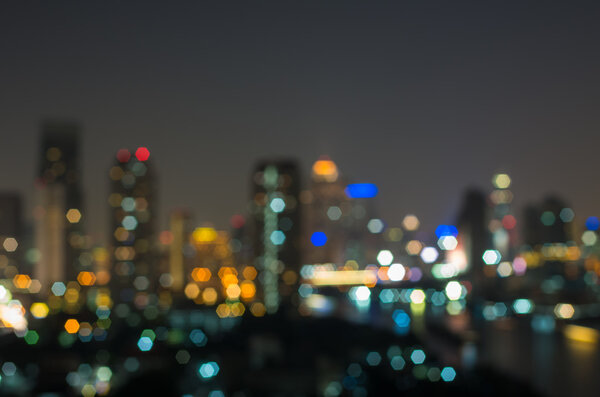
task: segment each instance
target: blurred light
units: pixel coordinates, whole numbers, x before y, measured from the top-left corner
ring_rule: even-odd
[[[153,346],[153,342],[151,338],[147,336],[143,336],[141,337],[140,337],[137,344],[140,351],[146,352],[147,351],[151,350]]]
[[[356,184],[350,184],[345,188],[346,195],[350,198],[372,198],[378,195],[378,189],[376,185],[371,183],[358,183]]]
[[[4,239],[3,245],[4,249],[8,252],[13,252],[17,249],[18,245],[18,243],[16,239],[11,237]]]
[[[511,178],[506,174],[502,173],[498,174],[494,176],[492,181],[494,186],[499,189],[506,189],[510,186],[511,182]]]
[[[566,337],[571,340],[578,342],[591,343],[595,343],[599,340],[600,336],[600,332],[596,329],[587,327],[570,324],[565,326],[563,331]]]
[[[365,286],[358,286],[360,287],[355,287],[353,288],[354,292],[354,296],[356,300],[360,301],[364,301],[369,300],[371,293],[369,288]]]
[[[518,314],[526,314],[530,313],[533,309],[533,304],[531,300],[527,299],[516,299],[513,303],[513,310]]]
[[[380,264],[382,266],[388,266],[392,263],[393,259],[393,254],[388,250],[380,250],[377,256],[377,260]]]
[[[419,289],[416,289],[411,292],[410,297],[410,301],[415,304],[420,304],[424,302],[426,297],[426,296],[423,290]]]
[[[527,267],[527,263],[523,257],[516,257],[513,261],[513,269],[515,274],[518,275],[523,275],[526,271]]]
[[[313,178],[317,180],[321,180],[327,182],[335,182],[338,177],[338,170],[336,164],[332,161],[325,157],[324,157],[314,163],[312,169],[313,174]]]
[[[435,262],[439,255],[438,250],[433,247],[426,247],[424,248],[423,248],[420,254],[421,259],[426,263],[430,264],[431,263]]]
[[[74,334],[78,332],[80,327],[80,326],[79,322],[75,319],[69,319],[65,322],[64,327],[68,334]]]
[[[283,199],[281,198],[275,198],[271,201],[270,205],[271,209],[276,213],[281,213],[285,208],[285,203]]]
[[[586,228],[589,230],[595,231],[599,229],[600,225],[600,220],[595,216],[591,216],[586,219],[585,224]]]
[[[595,232],[591,230],[586,230],[582,235],[581,239],[585,246],[592,246],[596,244],[597,240],[597,236]]]
[[[413,231],[419,228],[420,222],[416,216],[414,215],[406,215],[403,220],[402,224],[404,228],[408,231]]]
[[[322,286],[331,285],[374,285],[377,281],[377,272],[372,270],[357,270],[355,271],[349,270],[331,271],[323,270],[315,270],[309,281],[314,285]]]
[[[197,243],[211,243],[217,239],[217,232],[214,228],[210,227],[198,227],[193,231],[192,236],[193,240]]]
[[[52,293],[56,296],[62,296],[64,295],[66,291],[66,287],[64,283],[60,282],[56,282],[52,285],[51,289]]]
[[[378,352],[372,351],[367,354],[366,359],[367,363],[371,366],[376,366],[380,364],[381,360],[381,356]]]
[[[482,256],[483,260],[486,265],[495,265],[499,263],[501,259],[501,254],[496,250],[486,250]]]
[[[398,309],[393,312],[393,313],[392,317],[395,323],[398,327],[405,328],[409,327],[411,321],[410,317],[404,310]]]
[[[128,162],[131,156],[131,153],[126,149],[121,149],[117,152],[117,156],[116,154],[117,159],[120,163],[124,163]]]
[[[410,357],[412,362],[415,364],[422,364],[425,360],[426,356],[423,350],[419,349],[417,349],[412,352]]]
[[[367,227],[370,232],[374,234],[378,234],[382,232],[384,228],[384,223],[379,219],[372,219],[368,221]]]
[[[402,281],[406,273],[406,269],[403,265],[398,263],[393,263],[389,268],[387,274],[389,280],[394,281]]]
[[[540,219],[543,225],[544,224],[546,226],[550,226],[554,224],[556,219],[555,215],[550,211],[546,211],[544,212],[543,212]]]
[[[36,302],[31,305],[30,310],[31,314],[37,319],[46,318],[49,312],[49,309],[47,304],[43,302]]]
[[[444,367],[441,372],[440,375],[442,379],[446,382],[450,382],[454,380],[456,376],[456,371],[451,367]]]
[[[211,378],[217,375],[220,369],[217,363],[215,362],[209,362],[201,364],[198,371],[201,377],[205,379]]]
[[[328,208],[327,213],[328,218],[333,221],[336,221],[340,219],[342,215],[342,212],[340,208],[336,206],[332,206]]]
[[[444,225],[442,224],[437,227],[435,231],[436,236],[439,238],[446,236],[451,236],[455,237],[458,235],[458,231],[456,227],[452,225]]]
[[[554,312],[557,318],[565,319],[569,319],[572,318],[575,312],[574,307],[570,304],[560,303],[555,306]]]
[[[505,278],[503,277],[507,277],[511,275],[513,270],[512,264],[510,262],[504,261],[506,262],[501,262],[496,269],[499,276]]]
[[[573,210],[570,208],[564,208],[560,211],[559,216],[562,222],[567,223],[573,221],[575,215]]]
[[[67,220],[71,223],[77,223],[79,222],[81,218],[81,214],[79,210],[77,209],[72,209],[74,208],[67,210],[66,216]]]
[[[270,238],[271,242],[275,245],[282,245],[285,241],[286,237],[283,231],[279,230],[276,230],[271,233]]]
[[[136,158],[140,161],[147,161],[150,155],[150,154],[149,150],[145,147],[140,147],[136,150],[135,154]]]
[[[448,299],[453,301],[456,300],[460,299],[463,291],[463,287],[462,286],[459,282],[455,281],[449,281],[445,288],[445,292]]]
[[[450,235],[451,236],[444,236],[440,237],[437,243],[441,250],[453,250],[457,248],[458,242],[456,238],[454,236]]]
[[[325,245],[327,241],[327,237],[325,233],[318,231],[312,234],[310,239],[312,244],[317,247],[319,247]]]

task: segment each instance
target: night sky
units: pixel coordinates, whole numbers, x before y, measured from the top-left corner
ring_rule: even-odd
[[[251,168],[261,156],[294,157],[302,163],[307,183],[311,165],[321,154],[329,154],[344,175],[354,181],[377,182],[379,215],[391,225],[398,225],[405,214],[416,213],[427,228],[453,220],[464,188],[473,185],[491,189],[491,174],[502,169],[511,174],[518,208],[553,191],[565,198],[579,216],[600,215],[600,184],[598,154],[600,146],[600,6],[598,2],[460,1],[378,1],[252,2],[56,1],[48,2],[4,1],[0,7],[0,189],[22,191],[31,207],[41,119],[48,116],[79,119],[84,128],[82,154],[88,230],[101,242],[107,237],[108,169],[118,148],[147,146],[158,172],[162,227],[169,209],[189,206],[198,222],[208,221],[225,228],[231,215],[244,211],[249,195]]]

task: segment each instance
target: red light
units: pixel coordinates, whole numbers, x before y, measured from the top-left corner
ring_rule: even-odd
[[[149,150],[145,147],[140,147],[136,150],[135,154],[136,158],[140,161],[145,161],[149,159],[150,154]]]
[[[129,150],[125,149],[120,149],[117,153],[116,157],[119,162],[124,163],[128,162],[131,156]]]
[[[233,215],[230,221],[232,227],[236,229],[238,229],[245,225],[245,218],[241,215]]]
[[[509,230],[513,229],[516,225],[517,222],[514,216],[510,215],[503,216],[502,223],[505,229]]]

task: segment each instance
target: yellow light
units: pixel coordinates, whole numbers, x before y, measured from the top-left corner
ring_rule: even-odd
[[[409,231],[413,231],[419,228],[420,222],[418,218],[414,215],[407,215],[403,220],[402,224],[405,229]]]
[[[193,299],[197,298],[200,293],[200,289],[196,284],[192,283],[188,283],[184,289],[184,293],[188,299]]]
[[[47,316],[49,312],[49,308],[47,304],[42,302],[36,302],[31,305],[30,310],[31,314],[36,318],[38,318],[38,319],[47,317]]]
[[[217,233],[215,229],[211,227],[200,227],[195,229],[192,235],[193,240],[197,243],[209,243],[215,241],[217,237]]]
[[[66,215],[67,220],[71,223],[77,223],[79,222],[81,218],[81,214],[79,210],[77,209],[69,209]]]
[[[495,187],[499,189],[505,189],[509,187],[511,183],[511,178],[506,174],[498,174],[494,176],[493,181],[492,181]]]
[[[207,305],[212,305],[216,302],[218,295],[215,289],[213,288],[207,288],[203,291],[202,296],[202,298]]]
[[[560,303],[555,306],[554,312],[556,316],[556,317],[564,319],[569,319],[573,317],[575,311],[573,306],[570,304]]]
[[[600,337],[600,333],[598,330],[591,328],[569,324],[570,325],[566,325],[563,331],[566,337],[571,340],[579,342],[590,343],[596,343]]]
[[[216,311],[217,315],[221,318],[227,317],[230,315],[231,311],[228,305],[224,303],[217,306]]]
[[[364,270],[350,271],[346,270],[340,271],[329,271],[324,270],[320,271],[315,271],[312,279],[308,281],[314,285],[322,286],[331,285],[371,285],[377,283],[377,272],[373,270]]]
[[[236,299],[240,296],[241,290],[240,286],[236,284],[230,284],[226,289],[226,294],[229,299]]]
[[[65,322],[64,327],[67,333],[73,334],[78,332],[80,326],[79,322],[75,319],[69,319]]]
[[[319,160],[314,163],[312,168],[313,174],[314,179],[329,182],[333,182],[337,180],[338,176],[338,172],[336,164],[332,161],[324,158]]]

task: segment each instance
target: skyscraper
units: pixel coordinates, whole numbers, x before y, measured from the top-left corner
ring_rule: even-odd
[[[76,123],[65,121],[46,121],[42,127],[42,137],[38,176],[36,181],[35,238],[41,259],[35,264],[34,275],[40,281],[44,291],[55,281],[74,280],[83,265],[78,259],[85,244],[85,239],[82,232],[82,211],[81,174],[79,166],[79,127]]]
[[[23,267],[21,250],[23,233],[22,204],[21,196],[16,193],[4,192],[0,194],[0,275],[9,278],[15,274],[6,274],[7,269],[15,269],[12,271],[26,272]]]
[[[119,150],[116,156],[116,163],[110,168],[110,191],[109,202],[111,209],[111,222],[112,260],[113,264],[111,286],[114,301],[127,303],[132,302],[140,309],[147,307],[152,301],[159,272],[157,268],[156,255],[153,254],[155,243],[156,196],[155,191],[155,177],[148,149],[144,147],[140,147],[133,152],[126,149]]]
[[[284,160],[280,161],[262,161],[257,165],[253,174],[251,203],[253,227],[252,229],[255,265],[259,272],[259,280],[262,291],[262,296],[267,312],[272,313],[277,311],[283,297],[291,296],[297,282],[300,264],[300,208],[299,204],[300,180],[298,166],[294,161]]]

